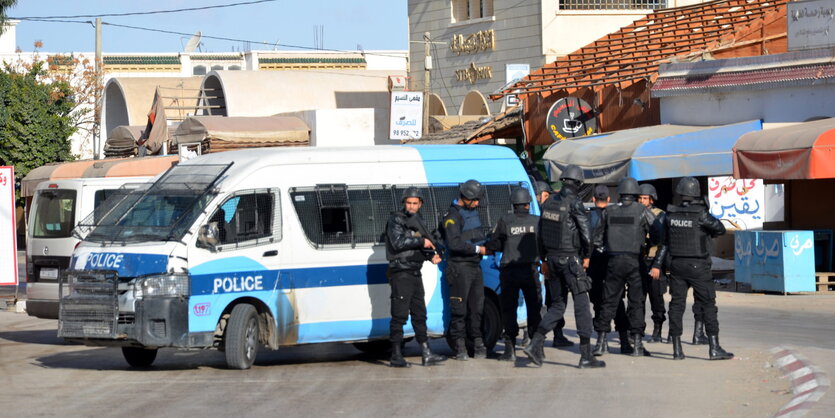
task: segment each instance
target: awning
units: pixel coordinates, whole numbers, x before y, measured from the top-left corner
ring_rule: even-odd
[[[173,135],[173,147],[182,144],[202,144],[209,152],[243,148],[297,145],[307,145],[310,137],[310,128],[301,118],[288,116],[249,117],[193,116],[182,122]]]
[[[133,177],[154,176],[166,170],[179,160],[179,155],[171,156],[155,156],[147,157],[106,159],[102,160],[85,160],[45,165],[32,170],[22,179],[21,196],[33,196],[35,189],[40,182],[51,180],[85,178],[118,177]]]
[[[835,117],[820,120],[745,134],[738,140],[734,148],[734,177],[739,178],[783,179],[816,179],[835,178]]]
[[[570,140],[564,140],[551,145],[543,157],[552,180],[557,180],[567,165],[574,164],[582,167],[587,183],[615,183],[625,176],[631,176],[640,181],[662,178],[711,175],[727,175],[733,172],[731,151],[734,143],[743,133],[761,129],[761,122],[757,120],[728,125],[716,126],[659,125],[618,131]]]

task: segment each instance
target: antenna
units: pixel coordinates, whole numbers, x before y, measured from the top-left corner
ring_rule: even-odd
[[[201,38],[202,36],[201,31],[197,31],[189,40],[184,49],[184,52],[194,52],[200,45]]]

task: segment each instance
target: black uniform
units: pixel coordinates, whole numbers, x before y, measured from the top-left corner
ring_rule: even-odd
[[[712,244],[712,238],[726,233],[724,225],[717,219],[711,215],[703,204],[683,202],[682,206],[669,205],[666,216],[664,240],[653,267],[660,267],[661,261],[668,252],[671,256],[670,271],[670,290],[672,298],[669,311],[670,321],[670,336],[679,338],[682,334],[682,320],[685,309],[688,289],[692,286],[696,303],[700,305],[708,336],[717,336],[719,331],[715,292],[711,271],[710,249]]]
[[[664,264],[662,264],[660,279],[655,280],[650,277],[649,273],[651,269],[658,251],[658,244],[663,238],[663,228],[665,217],[665,211],[653,206],[650,210],[655,217],[649,239],[644,247],[643,254],[641,261],[641,272],[643,279],[644,301],[648,296],[652,315],[651,317],[654,323],[659,324],[663,323],[666,319],[666,309],[663,295],[666,293],[667,285],[667,278],[664,270]]]
[[[449,288],[449,293],[451,312],[451,319],[449,331],[451,337],[456,340],[463,339],[468,335],[475,339],[482,338],[481,323],[484,301],[483,277],[480,263],[483,257],[477,252],[477,247],[484,244],[485,236],[477,209],[468,210],[454,203],[445,216],[443,222],[444,237],[449,254],[445,275]]]
[[[540,320],[540,310],[541,306],[537,291],[539,287],[538,272],[539,255],[538,240],[539,216],[530,214],[527,209],[515,209],[515,213],[503,216],[498,222],[489,241],[484,245],[490,250],[496,252],[503,252],[499,267],[500,273],[501,291],[500,300],[504,325],[504,338],[514,340],[518,334],[517,312],[519,291],[522,290],[527,310],[529,329],[534,330],[538,327]]]
[[[540,241],[549,266],[549,275],[546,279],[546,284],[553,298],[546,314],[540,323],[537,332],[544,335],[555,327],[558,320],[563,317],[566,307],[568,290],[572,293],[577,332],[581,338],[590,338],[592,330],[592,319],[588,292],[591,287],[591,280],[585,273],[581,259],[589,258],[591,251],[591,238],[590,227],[585,209],[576,192],[565,184],[558,194],[551,196],[543,205],[540,220]]]
[[[608,256],[607,274],[605,280],[603,308],[599,317],[595,319],[595,330],[600,333],[608,333],[611,329],[611,322],[615,316],[618,304],[622,299],[625,285],[627,285],[627,315],[630,325],[630,335],[643,335],[645,326],[643,286],[639,263],[641,249],[654,219],[652,213],[644,206],[628,196],[621,199],[621,203],[607,209],[604,219],[606,224],[605,243]]]
[[[593,306],[595,321],[600,317],[603,306],[603,299],[608,262],[608,258],[603,241],[605,234],[605,225],[604,220],[606,208],[593,207],[589,211],[589,217],[591,228],[593,232],[593,249],[588,270],[588,274],[592,280],[592,288],[589,293],[590,300]],[[619,332],[628,332],[629,328],[629,321],[626,315],[625,305],[622,298],[618,304],[615,317],[614,316],[615,329]]]
[[[391,288],[391,310],[390,337],[392,342],[399,342],[403,340],[403,328],[410,314],[416,340],[421,344],[427,341],[425,294],[420,270],[424,261],[429,260],[434,256],[434,251],[423,249],[424,238],[431,239],[425,223],[419,214],[411,214],[404,210],[400,210],[393,213],[389,219],[386,228],[386,254],[389,265],[387,273]]]

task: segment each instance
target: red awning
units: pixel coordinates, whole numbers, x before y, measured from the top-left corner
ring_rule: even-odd
[[[734,147],[734,178],[784,179],[816,179],[835,178],[835,117],[816,121],[801,123],[790,126],[747,133],[739,138]]]

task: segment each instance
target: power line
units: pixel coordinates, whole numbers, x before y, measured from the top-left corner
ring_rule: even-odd
[[[161,14],[195,11],[222,8],[226,8],[245,5],[249,5],[262,3],[273,2],[278,0],[254,0],[250,1],[217,5],[188,8],[161,10],[141,12],[112,13],[108,14],[84,15],[49,16],[15,17],[10,19],[26,20],[47,19],[47,20],[60,19],[88,18],[105,17],[116,17]]]

